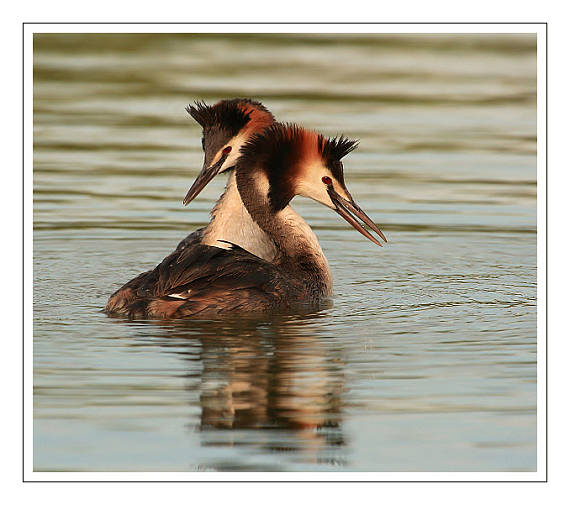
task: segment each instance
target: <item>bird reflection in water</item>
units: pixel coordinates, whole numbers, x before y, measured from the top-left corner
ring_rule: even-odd
[[[269,320],[241,319],[237,321],[204,321],[159,323],[169,328],[168,336],[192,338],[193,352],[184,353],[195,365],[197,340],[200,346],[199,359],[203,367],[198,386],[194,380],[187,388],[194,393],[199,388],[200,417],[198,429],[202,436],[201,446],[228,447],[249,445],[260,453],[280,451],[298,451],[303,462],[312,464],[343,465],[338,453],[345,444],[342,428],[342,409],[344,384],[342,351],[333,348],[321,337],[317,337],[324,315],[320,313],[300,316],[277,316]],[[246,468],[229,466],[228,470]]]

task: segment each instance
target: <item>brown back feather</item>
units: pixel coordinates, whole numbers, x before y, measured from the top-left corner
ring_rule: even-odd
[[[274,265],[236,246],[228,250],[204,245],[193,239],[181,242],[177,249],[163,260],[155,269],[140,275],[126,284],[110,297],[106,307],[108,313],[125,315],[131,318],[176,318],[203,315],[211,316],[241,310],[253,312],[288,309],[307,300],[305,281],[284,274]]]

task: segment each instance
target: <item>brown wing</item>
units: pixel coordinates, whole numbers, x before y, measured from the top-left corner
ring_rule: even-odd
[[[173,318],[197,316],[209,316],[241,310],[253,312],[287,308],[304,297],[304,284],[302,280],[284,276],[277,267],[236,246],[228,250],[190,241],[165,258],[153,271],[142,274],[128,283],[110,298],[106,308],[108,312],[127,315],[132,318]]]
[[[154,269],[140,274],[125,284],[111,295],[106,305],[105,311],[111,313],[122,313],[125,308],[137,299],[147,296],[156,296],[158,285],[158,267]],[[174,252],[165,258],[161,264],[168,260],[172,256],[178,254],[183,250],[199,244],[203,235],[203,227],[190,234],[181,241],[177,246]]]

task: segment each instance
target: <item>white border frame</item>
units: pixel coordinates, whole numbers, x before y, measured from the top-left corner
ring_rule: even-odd
[[[23,99],[24,207],[23,211],[24,235],[24,309],[23,364],[24,412],[23,425],[24,447],[23,480],[37,482],[106,481],[135,482],[139,481],[166,482],[216,481],[233,482],[293,481],[300,482],[353,481],[427,482],[431,481],[458,482],[546,482],[546,476],[546,283],[546,168],[547,126],[546,119],[547,25],[543,23],[411,23],[246,23],[242,24],[224,23],[84,23],[23,23]],[[63,33],[339,33],[534,33],[537,37],[537,304],[537,472],[246,472],[33,472],[33,317],[32,313],[33,285],[32,269],[33,251],[33,33]]]

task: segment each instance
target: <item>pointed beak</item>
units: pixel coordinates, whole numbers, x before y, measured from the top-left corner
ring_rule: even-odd
[[[184,198],[183,203],[186,207],[204,188],[218,173],[223,164],[227,158],[227,154],[222,154],[219,160],[211,166],[203,168],[200,172]]]
[[[382,247],[382,243],[367,230],[356,218],[360,219],[382,238],[386,243],[387,240],[383,233],[364,211],[357,205],[348,193],[350,200],[346,199],[336,192],[332,185],[329,185],[327,190],[330,197],[335,206],[335,211],[364,236],[376,244]]]

